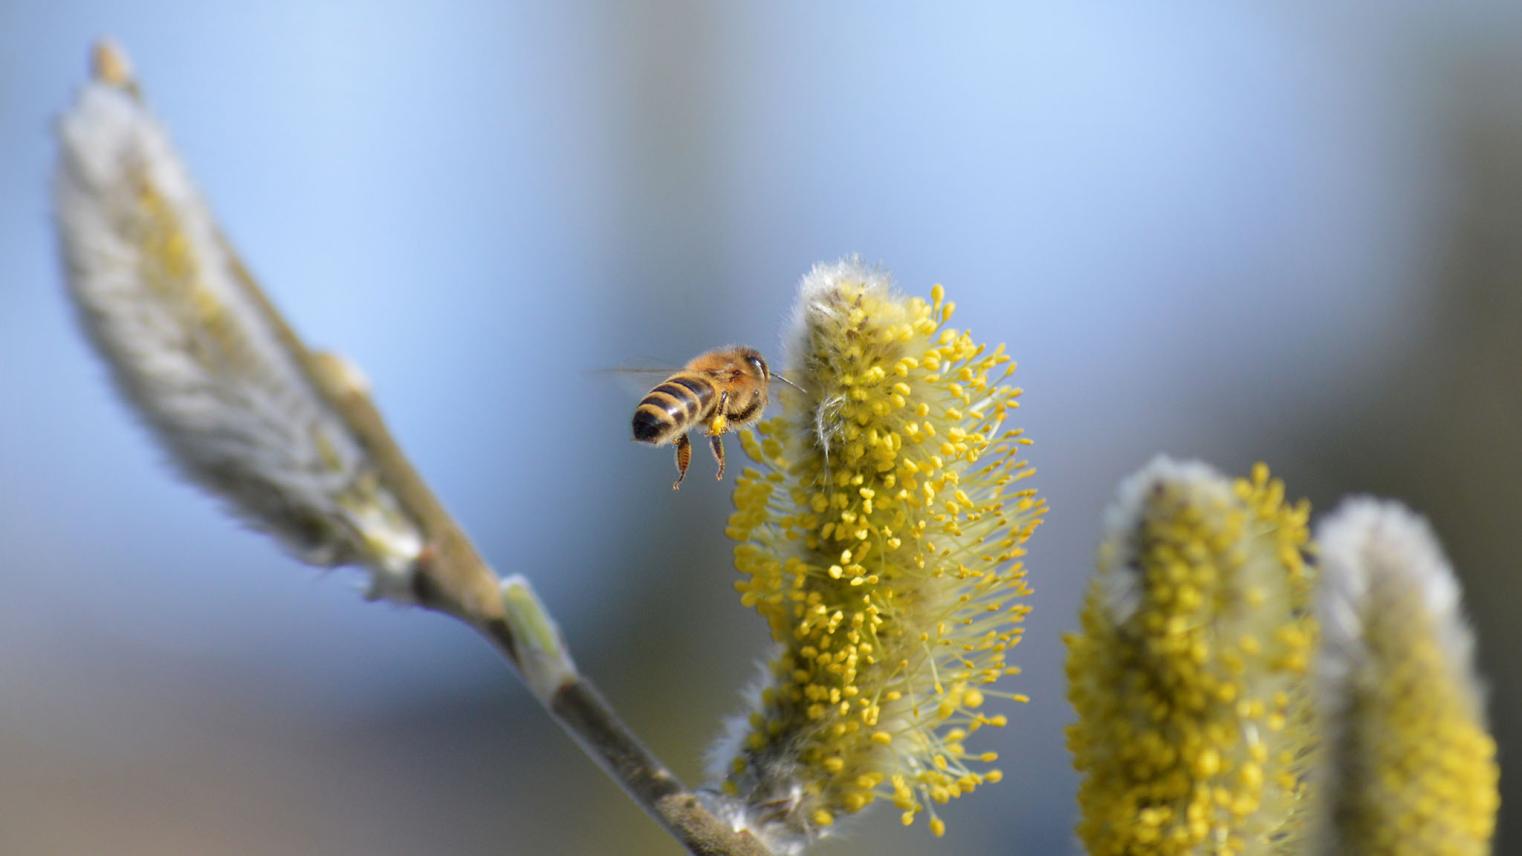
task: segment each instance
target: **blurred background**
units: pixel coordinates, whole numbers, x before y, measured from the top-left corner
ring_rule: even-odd
[[[1072,853],[1074,779],[1064,746],[1063,632],[1072,629],[1102,510],[1116,482],[1158,452],[1202,457],[1234,473],[1263,458],[1323,512],[1351,491],[1398,496],[1433,518],[1464,580],[1505,764],[1522,738],[1518,539],[1522,490],[1522,5],[1390,3],[1337,11],[1292,4],[1125,9],[1023,4],[935,13],[862,4],[570,3],[139,3],[12,0],[0,5],[0,734],[0,853],[670,853],[675,848],[558,732],[483,643],[447,619],[363,603],[353,573],[320,574],[295,563],[168,474],[161,455],[110,390],[65,301],[50,219],[51,124],[85,78],[88,44],[103,33],[118,37],[206,195],[256,273],[311,343],[351,354],[373,379],[396,434],[500,571],[527,573],[560,618],[582,665],[680,776],[699,779],[702,753],[767,647],[762,622],[738,605],[723,527],[730,499],[701,456],[684,491],[672,495],[670,453],[630,445],[626,420],[638,396],[588,370],[615,365],[673,364],[726,341],[774,349],[797,281],[813,262],[858,253],[889,268],[911,294],[943,281],[978,339],[1008,342],[1027,393],[1021,416],[1052,512],[1030,553],[1036,595],[1016,688],[1035,697],[987,747],[1001,751],[1005,783],[948,806],[942,843],[880,811],[822,853]],[[1522,787],[1506,778],[1499,853],[1522,845]]]

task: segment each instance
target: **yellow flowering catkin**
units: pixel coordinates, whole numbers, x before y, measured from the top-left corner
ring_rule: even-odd
[[[932,807],[999,779],[994,753],[970,751],[965,743],[978,729],[1007,723],[984,705],[989,698],[1026,699],[989,686],[1017,669],[1006,666],[1006,652],[1020,641],[1029,591],[1021,556],[1046,507],[1022,482],[1035,471],[1015,454],[1028,440],[1004,424],[1021,391],[1003,384],[1015,367],[1001,346],[990,350],[946,323],[954,311],[937,285],[930,301],[895,294],[884,275],[851,260],[815,267],[802,283],[789,364],[804,392],[788,397],[785,414],[742,436],[743,449],[754,462],[737,481],[731,525],[742,603],[763,615],[780,650],[748,712],[715,753],[715,775],[721,782],[720,810],[780,853],[793,853],[876,801],[890,800],[906,825],[927,809],[933,834],[945,832]]]
[[[1297,852],[1304,820],[1303,765],[1310,738],[1307,675],[1317,631],[1310,608],[1311,573],[1303,559],[1309,506],[1284,502],[1283,487],[1260,465],[1249,480],[1232,482],[1204,465],[1159,459],[1124,483],[1108,515],[1098,569],[1081,612],[1081,631],[1067,638],[1069,695],[1079,717],[1067,734],[1081,780],[1079,835],[1090,854],[1228,854]]]
[[[1484,724],[1484,699],[1472,665],[1473,640],[1461,614],[1459,585],[1427,523],[1397,503],[1362,498],[1347,501],[1316,530],[1324,569],[1319,600],[1325,636],[1319,664],[1325,802],[1319,813],[1317,853],[1377,856],[1479,856],[1489,853],[1499,801],[1496,745]]]

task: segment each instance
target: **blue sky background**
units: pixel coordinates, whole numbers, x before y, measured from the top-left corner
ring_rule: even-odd
[[[131,52],[146,93],[250,267],[312,344],[350,354],[369,374],[397,434],[500,571],[527,573],[562,620],[582,663],[678,773],[696,780],[702,751],[766,647],[764,627],[738,605],[723,527],[730,487],[701,476],[672,496],[669,457],[628,443],[629,391],[589,371],[624,364],[675,363],[716,344],[744,341],[773,352],[798,279],[813,262],[855,253],[887,267],[912,294],[944,282],[965,326],[1016,355],[1039,485],[1053,509],[1030,554],[1036,593],[1018,688],[1034,697],[998,738],[1006,782],[948,807],[945,853],[1070,853],[1074,782],[1065,752],[1061,633],[1074,627],[1102,510],[1115,483],[1158,452],[1201,457],[1234,472],[1264,458],[1323,511],[1345,492],[1396,494],[1435,518],[1469,586],[1504,752],[1522,735],[1517,691],[1501,680],[1522,637],[1510,615],[1522,590],[1512,549],[1519,503],[1518,252],[1511,249],[1522,204],[1522,13],[1501,3],[1448,8],[1174,5],[1163,9],[1007,4],[940,9],[859,4],[593,3],[132,3],[12,1],[0,8],[0,449],[0,785],[4,852],[415,853],[668,852],[669,846],[544,719],[482,644],[445,620],[362,603],[347,572],[323,575],[297,565],[170,476],[76,331],[62,289],[50,218],[51,124],[84,79],[90,41],[111,33]],[[881,812],[828,853],[922,853],[929,836]]]

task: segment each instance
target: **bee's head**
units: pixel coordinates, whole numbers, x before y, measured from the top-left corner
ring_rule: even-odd
[[[747,347],[742,347],[739,354],[760,382],[766,382],[770,380],[770,370],[765,360],[757,350]]]

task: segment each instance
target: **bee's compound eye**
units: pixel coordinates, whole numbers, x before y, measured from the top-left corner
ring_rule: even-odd
[[[768,379],[769,373],[767,366],[763,359],[758,356],[752,356],[748,358],[750,363],[756,370],[760,377],[764,380]]]

